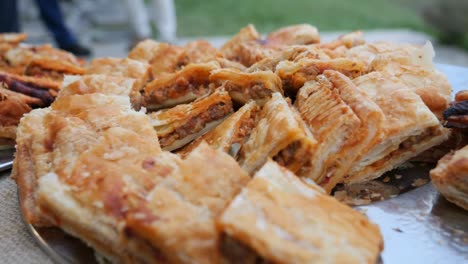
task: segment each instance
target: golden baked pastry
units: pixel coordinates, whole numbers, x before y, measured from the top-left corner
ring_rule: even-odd
[[[192,103],[179,105],[167,110],[162,110],[158,112],[150,113],[151,122],[157,132],[162,148],[169,151],[177,149],[182,147],[215,127],[223,121],[233,111],[231,99],[227,92],[221,89],[206,97],[199,99]]]
[[[85,74],[101,74],[120,77],[124,77],[131,78],[135,79],[131,96],[132,104],[138,110],[141,103],[141,97],[140,93],[143,89],[144,85],[148,82],[150,75],[150,67],[147,63],[139,61],[126,58],[125,59],[113,58],[100,58],[96,59],[93,59],[88,66]]]
[[[274,93],[269,101],[264,106],[260,113],[256,127],[253,129],[249,138],[242,148],[239,157],[239,162],[242,168],[251,174],[261,167],[267,160],[268,158],[272,158],[280,164],[295,172],[299,171],[303,166],[307,166],[310,161],[308,158],[315,150],[317,142],[296,110],[282,97],[280,93]]]
[[[216,227],[215,220],[222,212],[229,202],[251,178],[240,169],[239,165],[231,158],[227,154],[213,150],[205,144],[201,144],[184,159],[178,168],[151,191],[143,203],[136,209],[127,215],[127,224],[126,229],[130,236],[138,236],[153,247],[159,261],[173,263],[221,263],[221,255],[219,249],[219,231]]]
[[[151,64],[151,77],[156,78],[163,74],[168,73],[174,72],[180,68],[180,61],[182,60],[184,53],[184,49],[181,47],[164,43],[158,42],[151,40],[146,40],[137,44],[131,51],[128,56],[130,59],[139,60]]]
[[[316,80],[305,84],[299,91],[295,103],[296,107],[318,142],[316,151],[310,157],[310,166],[302,168],[298,175],[309,178],[324,188],[329,194],[337,183],[342,183],[354,160],[366,152],[369,144],[375,141],[382,132],[383,114],[379,107],[352,83],[352,81],[342,74],[335,71],[325,71],[324,75],[318,76]]]
[[[245,73],[235,69],[221,69],[217,70],[212,70],[209,80],[220,86],[221,84],[228,91],[234,102],[242,105],[254,99],[259,105],[263,105],[271,96],[271,94],[277,92],[283,94],[281,79],[271,71],[258,71],[251,73]]]
[[[376,263],[379,255],[383,248],[383,240],[378,227],[372,223],[362,214],[342,204],[333,198],[324,194],[322,189],[313,183],[307,185],[289,171],[270,160],[256,173],[253,179],[229,205],[218,220],[218,225],[225,235],[223,242],[222,251],[225,257],[232,263]]]
[[[83,77],[69,74],[83,74],[81,61],[48,46],[25,46],[14,43],[0,43],[0,68],[17,74],[0,73],[0,125],[0,135],[10,134],[20,116],[34,108],[20,120],[17,135],[17,151],[12,174],[18,185],[22,211],[27,222],[37,226],[55,226],[82,240],[111,262],[126,263],[313,263],[375,263],[383,246],[380,231],[363,216],[328,196],[338,183],[346,185],[373,179],[448,138],[450,131],[441,125],[442,112],[448,105],[451,89],[445,77],[433,67],[433,47],[383,43],[365,43],[361,32],[353,32],[323,44],[315,27],[308,25],[295,25],[279,29],[263,37],[249,24],[219,49],[204,41],[194,41],[182,46],[146,40],[135,46],[126,58],[100,58],[92,60]],[[462,191],[464,182],[458,177],[464,166],[458,167],[463,158],[457,153],[442,162],[441,178],[451,177],[447,183]],[[463,119],[454,107],[447,114],[448,125]],[[460,197],[464,197],[443,184],[442,190]]]
[[[66,76],[64,80],[63,79],[63,84],[58,96],[59,98],[64,96],[73,95],[86,94],[99,93],[111,95],[129,96],[132,94],[132,90],[135,80],[136,79],[130,78],[113,76],[97,74],[89,74],[91,75],[77,76]]]
[[[404,161],[416,156],[422,152],[445,141],[449,135],[449,131],[442,127],[438,119],[430,110],[416,93],[402,81],[396,77],[382,72],[373,72],[354,79],[354,84],[376,103],[381,109],[384,114],[385,118],[383,125],[383,133],[380,142],[375,142],[374,146],[354,164],[348,175],[347,181],[352,182],[356,182],[363,181],[375,178],[392,169],[400,164]]]
[[[266,57],[270,55],[268,51],[262,48],[260,42],[260,34],[258,33],[253,25],[248,25],[240,30],[239,33],[226,42],[220,49],[224,57],[230,60],[238,62],[248,67]]]
[[[468,210],[468,145],[460,149],[446,155],[438,161],[437,167],[430,171],[432,182],[445,198],[451,202],[467,210]]]
[[[212,130],[208,132],[177,152],[180,155],[184,156],[191,152],[195,148],[203,142],[206,142],[211,147],[229,154],[236,159],[239,152],[245,141],[249,138],[250,134],[256,123],[256,119],[259,109],[258,105],[253,101],[244,105],[237,111],[227,118],[220,124]]]
[[[168,108],[180,104],[189,103],[200,97],[207,95],[215,89],[214,85],[210,85],[209,77],[212,70],[219,68],[219,64],[213,62],[208,63],[192,64],[174,73],[161,76],[146,85],[144,91],[142,103],[147,109],[156,110],[163,108]]]

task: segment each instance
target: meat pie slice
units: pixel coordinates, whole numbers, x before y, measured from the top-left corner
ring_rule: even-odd
[[[52,80],[62,81],[65,75],[81,75],[85,73],[85,68],[75,65],[69,62],[54,59],[44,58],[38,58],[32,60],[28,65],[24,71],[24,75],[28,76],[32,76],[36,77],[54,79]]]
[[[151,40],[144,40],[136,45],[131,51],[128,56],[131,59],[142,61],[151,64],[151,79],[156,78],[163,74],[168,73],[172,73],[180,68],[184,53],[184,49],[181,47]]]
[[[324,75],[319,75],[315,81],[306,82],[304,86],[299,90],[295,104],[301,116],[310,129],[318,143],[315,151],[310,157],[310,166],[304,167],[298,172],[298,175],[309,178],[326,189],[328,194],[336,184],[342,181],[357,152],[351,151],[350,146],[356,146],[360,136],[367,131],[360,131],[361,121],[351,108],[340,96],[340,92],[328,78]]]
[[[320,41],[320,37],[317,28],[314,27],[308,24],[300,24],[298,25],[294,25],[281,28],[267,35],[266,41],[267,45],[275,46],[294,45],[305,45],[319,43]]]
[[[180,148],[189,143],[196,138],[211,130],[223,121],[227,116],[233,112],[231,99],[226,91],[222,90],[218,90],[206,97],[198,99],[192,103],[180,105],[170,109],[152,113],[149,114],[152,124],[157,132],[161,146],[164,150],[171,151]]]
[[[143,104],[147,109],[154,110],[171,107],[180,104],[189,103],[200,97],[207,95],[214,90],[214,85],[211,85],[209,77],[212,70],[219,68],[219,64],[212,62],[214,63],[192,64],[187,66],[177,72],[171,74],[167,74],[156,79],[146,85],[144,89]]]
[[[259,105],[263,105],[271,96],[272,93],[278,92],[283,94],[281,81],[272,71],[261,71],[250,73],[245,73],[237,70],[229,69],[221,69],[217,70],[214,70],[210,76],[210,80],[219,85],[223,85],[235,102],[242,105],[254,99]]]
[[[131,96],[132,100],[132,104],[138,109],[140,104],[141,98],[141,92],[149,79],[150,73],[150,68],[148,64],[143,62],[126,58],[122,59],[118,58],[99,58],[91,61],[87,69],[86,74],[101,74],[120,77],[124,77],[136,79],[135,80]]]
[[[227,153],[236,159],[240,149],[249,136],[256,123],[256,117],[260,107],[253,101],[243,106],[236,112],[224,120],[222,123],[212,130],[208,132],[177,152],[180,155],[185,156],[202,143],[205,142],[213,148]]]
[[[352,182],[359,182],[377,178],[385,172],[390,170],[396,167],[405,161],[432,147],[441,143],[447,139],[449,135],[448,129],[443,128],[437,118],[424,103],[420,97],[415,93],[398,78],[381,72],[374,72],[358,78],[354,80],[355,85],[374,101],[381,109],[385,116],[382,140],[378,141],[352,166],[347,181]]]
[[[159,153],[147,141],[146,135],[142,135],[135,131],[130,126],[126,128],[120,127],[112,127],[104,131],[96,137],[94,144],[85,152],[80,152],[80,149],[74,149],[75,152],[66,151],[66,144],[60,141],[64,135],[73,131],[59,131],[54,148],[59,148],[63,153],[76,159],[71,167],[70,172],[53,171],[44,175],[38,179],[38,203],[52,220],[52,224],[61,228],[66,232],[80,239],[92,247],[100,254],[112,262],[143,263],[153,263],[158,261],[153,247],[137,236],[130,236],[124,228],[128,211],[138,206],[149,192],[155,186],[169,173],[177,168],[179,159],[166,153]],[[75,145],[80,142],[74,138],[69,144]]]
[[[216,219],[232,199],[250,179],[250,178],[229,155],[214,150],[205,144],[201,144],[182,162],[178,169],[152,190],[141,205],[127,214],[126,234],[139,237],[153,248],[154,255],[158,257],[158,262],[173,263],[221,263],[221,255],[219,251],[219,232],[215,224]]]
[[[254,177],[229,205],[218,220],[217,224],[224,234],[221,249],[227,263],[362,263],[376,263],[380,253],[383,249],[383,238],[377,225],[370,222],[366,216],[341,203],[324,193],[322,189],[313,183],[306,184],[289,171],[270,160],[256,173]]]
[[[430,171],[432,182],[445,198],[455,204],[467,210],[468,210],[468,145],[461,149],[446,155],[438,162],[437,167]]]
[[[345,58],[332,59],[326,60],[304,58],[294,62],[288,61],[280,62],[276,68],[276,74],[280,77],[283,82],[283,90],[292,96],[295,96],[300,87],[302,87],[306,81],[315,79],[315,77],[321,74],[326,70],[335,70],[351,77],[357,77],[365,70],[365,64],[357,60],[353,60]]]
[[[303,166],[307,166],[310,161],[309,157],[314,154],[317,142],[296,110],[282,97],[280,93],[274,93],[269,101],[264,106],[259,115],[258,121],[249,138],[242,148],[240,153],[239,162],[242,168],[250,174],[252,174],[266,162],[268,158],[272,158],[280,164],[295,172],[299,171]]]
[[[447,108],[452,96],[452,90],[450,84],[447,79],[443,74],[436,70],[432,61],[435,54],[432,45],[429,43],[423,46],[397,44],[391,45],[382,43],[381,45],[376,45],[375,57],[370,64],[372,70],[377,71],[386,72],[399,78],[410,88],[421,97],[424,102],[439,119],[442,120],[442,112]]]

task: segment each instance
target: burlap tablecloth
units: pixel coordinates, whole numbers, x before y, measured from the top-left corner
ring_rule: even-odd
[[[0,174],[0,263],[10,264],[11,263],[27,264],[40,263],[53,263],[49,257],[44,253],[29,232],[22,219],[19,204],[16,185],[14,181],[9,178],[10,171]]]

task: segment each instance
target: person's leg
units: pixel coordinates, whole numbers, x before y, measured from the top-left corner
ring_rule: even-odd
[[[57,0],[35,0],[39,10],[42,19],[46,25],[53,35],[57,43],[61,47],[66,47],[76,45],[78,41],[73,34],[67,27],[65,24],[61,10],[59,4]]]
[[[0,0],[0,32],[19,32],[20,30],[18,14],[17,0]]]
[[[124,0],[128,13],[128,14],[132,28],[134,34],[137,39],[143,39],[151,37],[151,28],[149,22],[145,5],[143,0]]]
[[[152,0],[152,17],[155,22],[157,27],[160,34],[160,38],[164,41],[170,42],[174,42],[176,38],[176,29],[177,25],[175,8],[173,0]]]

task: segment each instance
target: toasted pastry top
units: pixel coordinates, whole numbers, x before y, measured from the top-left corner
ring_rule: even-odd
[[[378,226],[370,222],[365,216],[342,204],[333,198],[324,194],[321,188],[312,183],[307,185],[289,171],[269,160],[255,175],[253,179],[231,203],[218,221],[221,230],[258,254],[267,262],[280,263],[375,263],[383,246],[383,240],[380,234]]]

